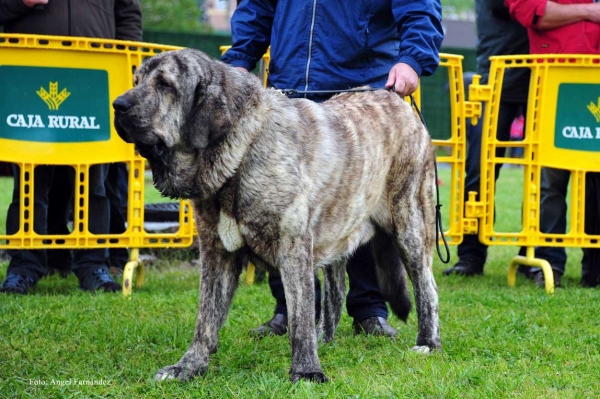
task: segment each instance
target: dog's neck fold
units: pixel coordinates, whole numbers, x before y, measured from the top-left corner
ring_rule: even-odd
[[[229,82],[237,82],[228,94],[229,110],[232,116],[233,124],[230,130],[220,142],[199,151],[200,167],[197,176],[197,182],[202,189],[204,199],[214,196],[228,180],[234,177],[255,139],[263,130],[258,124],[257,119],[250,114],[260,113],[266,105],[264,101],[264,91],[260,85],[260,81],[252,75],[231,68],[227,70]]]

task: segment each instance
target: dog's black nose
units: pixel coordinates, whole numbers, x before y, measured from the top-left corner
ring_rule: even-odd
[[[132,103],[127,100],[124,96],[119,96],[113,103],[113,108],[116,110],[123,111],[123,112],[128,110],[132,107]]]

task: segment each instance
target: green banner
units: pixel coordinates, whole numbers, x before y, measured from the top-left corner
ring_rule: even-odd
[[[600,85],[596,84],[569,84],[565,83],[559,85],[558,98],[556,112],[556,122],[554,140],[555,147],[559,148],[593,152],[600,152]]]
[[[56,142],[60,143],[105,141],[110,139],[110,113],[108,75],[106,70],[17,66],[0,65],[0,138],[38,142]]]

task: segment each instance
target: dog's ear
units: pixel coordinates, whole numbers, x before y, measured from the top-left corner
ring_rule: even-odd
[[[210,84],[206,86],[200,81],[195,87],[193,104],[186,119],[184,127],[184,133],[191,145],[195,148],[200,149],[208,147],[211,143],[215,143],[224,137],[233,125],[232,118],[227,102],[227,98],[225,94],[217,84]]]

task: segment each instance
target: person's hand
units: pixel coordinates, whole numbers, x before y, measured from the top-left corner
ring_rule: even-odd
[[[23,0],[23,2],[27,7],[31,8],[38,4],[47,4],[48,2],[48,0]]]
[[[235,67],[235,69],[245,72],[249,72],[248,71],[246,68],[242,67]]]
[[[406,96],[411,94],[418,88],[419,78],[415,70],[407,64],[399,63],[392,67],[389,73],[387,82],[384,87],[389,88],[393,87],[395,92],[402,96]]]

